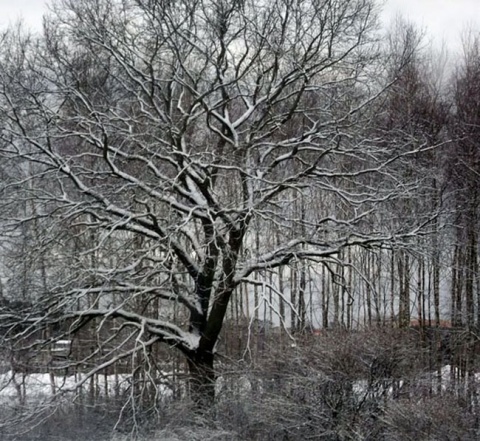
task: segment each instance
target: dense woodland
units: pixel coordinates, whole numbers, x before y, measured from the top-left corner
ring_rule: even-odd
[[[372,0],[55,0],[41,33],[31,33],[20,25],[2,32],[0,51],[0,368],[1,436],[17,439],[91,439],[91,429],[104,436],[115,432],[131,439],[153,432],[162,439],[335,440],[474,440],[480,437],[480,270],[479,266],[480,138],[480,34],[466,33],[462,54],[446,54],[425,44],[421,32],[400,19],[385,30],[378,23],[379,6]],[[47,392],[31,384],[39,376],[46,379]]]

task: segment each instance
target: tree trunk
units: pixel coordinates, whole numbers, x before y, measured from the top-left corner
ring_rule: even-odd
[[[325,267],[326,266],[322,266],[322,276],[321,281],[322,285],[322,325],[323,329],[327,329],[328,327],[329,304],[329,298],[328,281],[326,280]]]
[[[198,349],[196,351],[192,352],[187,355],[187,360],[189,372],[189,385],[190,397],[197,405],[197,407],[202,414],[209,410],[215,399],[215,383],[216,377],[214,367],[214,355],[212,352]]]

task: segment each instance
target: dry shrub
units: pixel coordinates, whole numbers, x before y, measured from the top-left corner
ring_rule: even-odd
[[[480,433],[477,428],[478,418],[464,402],[451,394],[418,399],[406,399],[391,401],[386,408],[382,420],[383,425],[385,426],[382,439],[393,441],[470,441],[480,440]]]

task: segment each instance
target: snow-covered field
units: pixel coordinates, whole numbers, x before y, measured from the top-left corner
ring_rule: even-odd
[[[46,373],[24,374],[8,371],[0,375],[0,403],[14,404],[19,403],[26,404],[47,400],[60,395],[70,395],[82,393],[91,394],[98,398],[106,398],[117,397],[131,391],[132,379],[131,374],[105,375],[98,374],[90,378],[83,374],[63,376],[56,376]],[[480,385],[480,373],[476,373],[468,378],[460,378],[458,370],[450,365],[442,366],[441,371],[429,372],[415,380],[415,385],[421,388],[433,387],[437,390],[450,390],[453,386],[458,387],[475,384]],[[216,389],[217,396],[221,397],[224,392],[228,394],[233,391],[243,396],[251,394],[254,387],[247,376],[241,376],[234,379],[221,377],[217,378]],[[353,385],[353,392],[360,398],[367,396],[382,395],[384,398],[395,394],[393,381],[387,379],[383,384],[379,383],[373,384],[367,380],[356,381]],[[166,384],[156,384],[157,392],[159,397],[168,398],[172,396],[172,389]],[[395,383],[396,390],[402,389],[404,381]],[[257,391],[264,389],[257,383]],[[167,372],[162,374],[166,379],[169,375]]]
[[[46,373],[23,374],[10,371],[0,374],[0,402],[5,403],[17,400],[21,402],[42,400],[56,395],[82,392],[89,393],[94,393],[96,397],[115,397],[130,389],[132,382],[131,374],[103,375],[97,374],[92,379],[83,374],[56,376]],[[426,373],[424,377],[417,379],[416,383],[420,384],[424,383],[434,387],[441,386],[442,390],[446,390],[454,384],[453,380],[457,377],[456,385],[463,384],[458,379],[458,370],[449,365],[444,365],[440,371]],[[359,380],[354,383],[353,388],[354,393],[359,396],[378,393],[389,395],[393,394],[393,387],[386,384],[387,390],[372,389],[372,384],[365,380]],[[247,395],[252,392],[252,384],[246,376],[241,376],[233,381],[238,394]],[[232,382],[219,376],[216,386],[216,392],[219,396],[232,387]],[[157,389],[162,397],[170,397],[172,393],[171,389],[165,384],[156,384]],[[476,374],[468,380],[480,384],[480,372]],[[402,387],[403,382],[399,382],[397,386]],[[167,377],[168,373],[162,373]]]
[[[107,375],[96,375],[91,378],[81,374],[62,376],[55,376],[48,373],[39,373],[27,374],[16,373],[10,370],[0,375],[0,402],[9,402],[16,400],[23,402],[30,400],[39,400],[65,393],[94,392],[96,396],[109,397],[116,396],[128,390],[132,383],[132,376],[129,374]],[[171,389],[162,383],[156,386],[161,393],[165,397],[171,396]]]

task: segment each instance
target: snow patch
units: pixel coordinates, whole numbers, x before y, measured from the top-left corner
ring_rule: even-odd
[[[187,346],[192,350],[198,349],[200,340],[200,335],[191,332],[189,333],[184,333],[183,338]]]
[[[85,374],[81,374],[61,376],[55,376],[48,373],[42,373],[26,374],[16,373],[10,370],[3,374],[0,374],[0,403],[11,403],[12,400],[18,400],[19,402],[33,400],[35,401],[51,397],[55,394],[67,393],[72,393],[75,391],[89,391],[92,386],[90,381],[93,381],[93,386],[96,396],[104,397],[107,396],[115,396],[126,391],[132,383],[132,375],[128,374],[108,375],[99,374],[87,379]],[[168,397],[172,395],[170,387],[166,384],[155,384],[162,397]],[[78,383],[86,379],[82,386],[78,387]],[[168,374],[163,373],[161,374],[167,376]]]

